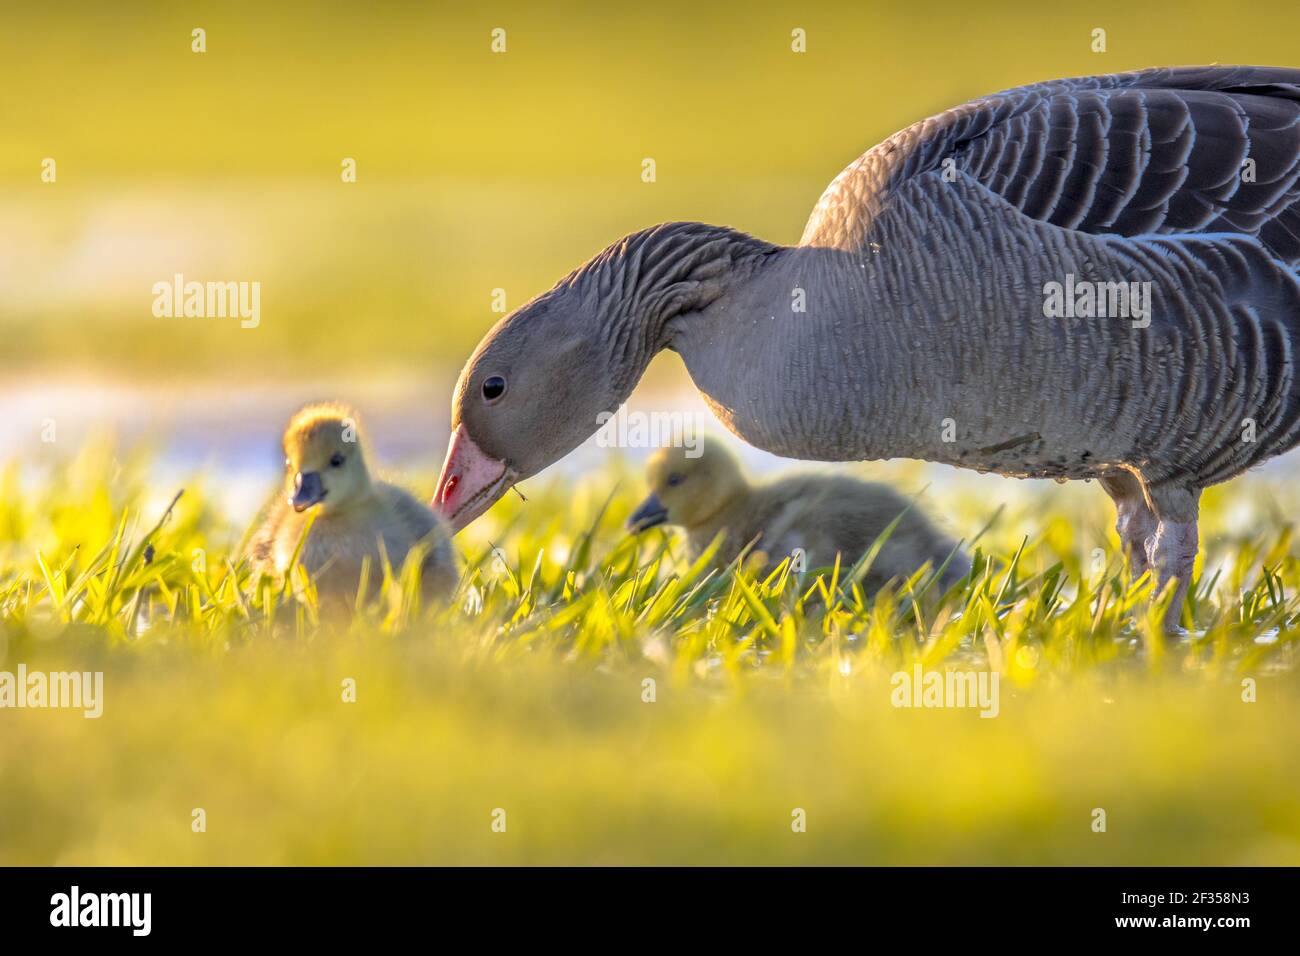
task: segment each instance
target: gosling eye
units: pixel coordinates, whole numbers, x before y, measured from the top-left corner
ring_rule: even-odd
[[[330,458],[329,463],[331,467],[338,468],[344,464],[345,460],[344,455],[336,452]]]
[[[490,404],[495,402],[501,398],[505,393],[507,384],[505,378],[499,375],[491,375],[483,381],[481,390],[484,400]]]
[[[686,475],[679,473],[671,473],[667,479],[667,484],[672,487],[678,486],[679,485],[686,480]]]

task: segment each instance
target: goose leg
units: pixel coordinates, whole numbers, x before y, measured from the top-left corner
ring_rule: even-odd
[[[1166,632],[1177,631],[1185,598],[1191,579],[1198,546],[1199,489],[1164,486],[1149,489],[1157,521],[1155,533],[1146,541],[1146,552],[1150,566],[1157,575],[1157,587],[1163,589],[1170,580],[1177,580],[1175,593],[1166,613],[1164,624]]]
[[[1117,513],[1116,530],[1129,561],[1130,570],[1134,577],[1139,577],[1148,569],[1147,540],[1157,532],[1157,518],[1149,506],[1140,480],[1132,473],[1121,473],[1100,478],[1099,482],[1115,503]]]

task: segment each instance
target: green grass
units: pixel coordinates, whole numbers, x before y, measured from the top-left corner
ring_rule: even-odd
[[[452,607],[421,608],[411,568],[376,568],[360,604],[350,614],[321,611],[301,575],[287,588],[254,579],[235,557],[242,529],[207,508],[199,479],[167,510],[176,489],[150,489],[146,458],[94,443],[37,483],[10,466],[0,479],[0,659],[4,668],[104,670],[106,712],[98,721],[57,710],[0,710],[0,863],[429,863],[433,862],[1300,863],[1300,691],[1294,665],[1297,565],[1288,528],[1232,508],[1244,496],[1262,503],[1289,493],[1258,478],[1207,496],[1208,554],[1194,600],[1195,630],[1180,642],[1160,637],[1150,582],[1129,583],[1108,539],[1109,562],[1094,569],[1090,536],[1102,498],[1028,485],[1008,513],[962,497],[948,507],[978,530],[975,573],[965,585],[937,595],[925,571],[872,599],[854,584],[864,564],[796,573],[735,566],[711,573],[663,532],[630,539],[620,531],[639,486],[618,462],[572,487],[530,488],[529,501],[509,500],[458,539],[467,559],[463,587]],[[891,674],[920,662],[927,669],[995,669],[1002,679],[1000,715],[891,707]],[[1091,830],[1093,808],[1107,810],[1107,833]],[[207,832],[191,832],[192,809],[206,810]],[[794,808],[807,812],[807,833],[791,832]],[[506,810],[506,833],[491,831],[494,809]],[[1243,702],[1244,679],[1256,681],[1257,702]],[[356,681],[357,701],[343,702],[344,680]]]

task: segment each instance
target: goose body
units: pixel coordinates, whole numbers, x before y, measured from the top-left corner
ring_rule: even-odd
[[[363,565],[368,563],[372,588],[382,578],[384,560],[398,573],[411,550],[423,547],[421,589],[430,597],[447,597],[459,580],[449,530],[433,511],[401,487],[372,478],[365,457],[356,413],[342,405],[309,405],[293,417],[282,440],[286,459],[286,488],[271,500],[247,550],[254,569],[280,579],[289,572],[299,541],[303,541],[299,560],[325,598],[350,600],[357,594]],[[304,542],[309,517],[314,519]]]
[[[1151,564],[1164,580],[1178,580],[1175,615],[1195,558],[1198,493],[1300,442],[1300,135],[1300,70],[1206,66],[1052,81],[988,96],[913,125],[868,151],[835,179],[818,202],[796,247],[780,247],[728,229],[689,223],[671,223],[627,236],[492,329],[466,365],[455,396],[452,439],[438,503],[458,524],[473,518],[512,483],[563,455],[594,430],[596,413],[622,403],[656,351],[674,349],[725,426],[758,447],[789,457],[828,460],[910,457],[1021,477],[1098,478],[1117,504],[1119,533],[1138,570]],[[1094,290],[1091,308],[1061,310],[1065,288]],[[539,413],[519,410],[545,383],[561,383]],[[480,388],[494,374],[510,384],[502,400],[486,402]],[[1135,294],[1118,310],[1120,289]]]
[[[891,580],[904,580],[928,563],[933,571],[943,568],[938,584],[945,590],[969,573],[970,563],[955,542],[938,530],[915,504],[887,485],[859,480],[849,476],[817,473],[796,474],[757,484],[747,479],[734,456],[721,442],[709,438],[692,456],[677,446],[658,450],[647,463],[647,482],[651,493],[628,520],[629,529],[638,532],[660,524],[684,528],[692,560],[704,552],[720,536],[721,540],[713,560],[721,566],[733,562],[748,545],[775,561],[801,552],[803,570],[831,566],[837,561],[849,568],[898,519],[862,583],[872,593]]]

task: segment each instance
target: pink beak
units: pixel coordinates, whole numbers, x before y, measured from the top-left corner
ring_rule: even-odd
[[[461,423],[452,434],[446,459],[442,469],[432,507],[458,532],[490,508],[513,484],[515,476],[503,461],[490,457],[478,447]]]

